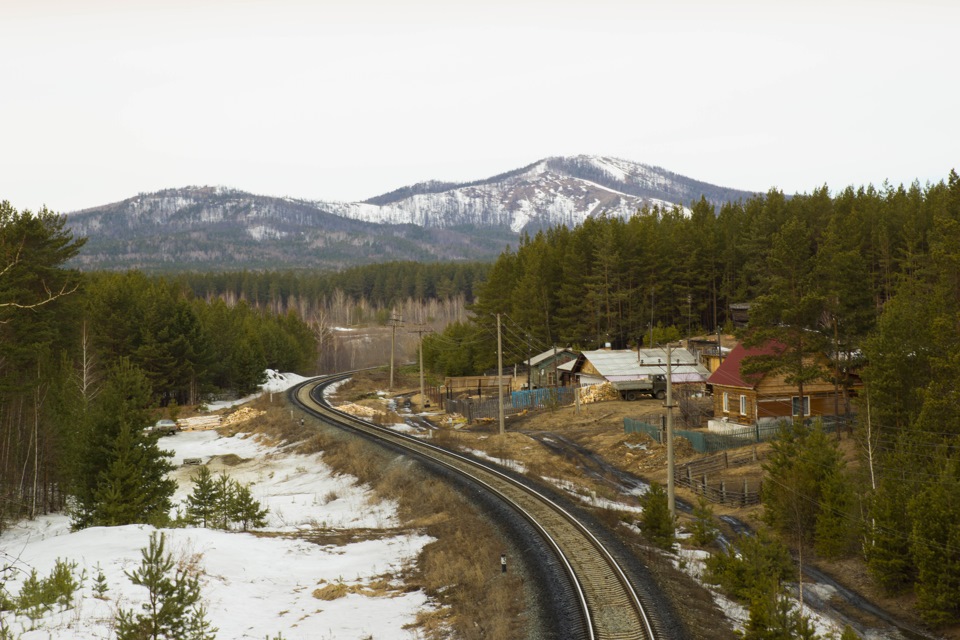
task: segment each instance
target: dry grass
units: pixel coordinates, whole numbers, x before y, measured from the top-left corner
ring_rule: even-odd
[[[327,583],[316,589],[312,593],[313,597],[321,600],[330,601],[344,597],[350,594],[357,594],[367,597],[395,597],[404,593],[405,589],[397,586],[391,576],[379,576],[364,584],[347,584],[341,581],[333,583]]]

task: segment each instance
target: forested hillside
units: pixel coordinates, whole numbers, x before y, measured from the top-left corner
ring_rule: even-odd
[[[171,416],[177,405],[196,404],[209,394],[246,394],[262,383],[265,369],[302,370],[313,365],[316,352],[314,331],[294,313],[280,315],[242,303],[228,305],[223,301],[198,298],[183,286],[137,273],[83,275],[62,266],[80,251],[84,243],[65,230],[64,218],[45,210],[36,213],[18,212],[7,202],[0,203],[0,461],[0,528],[9,517],[32,516],[63,507],[72,495],[78,525],[142,522],[165,514],[166,499],[147,486],[162,479],[164,464],[154,438],[142,430],[161,414]],[[123,513],[114,509],[123,495],[134,502]]]
[[[798,354],[818,349],[845,364],[859,362],[866,387],[858,399],[857,433],[864,453],[859,473],[842,470],[833,454],[799,460],[793,453],[813,448],[806,440],[783,444],[783,472],[804,480],[802,501],[815,505],[799,531],[826,556],[861,555],[879,584],[892,593],[915,591],[921,614],[934,625],[960,622],[960,300],[960,177],[952,170],[947,181],[927,186],[848,188],[832,196],[826,187],[788,199],[776,191],[717,209],[703,199],[693,205],[690,217],[677,210],[645,209],[629,220],[595,217],[572,229],[560,227],[523,239],[517,251],[504,251],[479,289],[474,318],[426,339],[425,357],[432,368],[447,375],[473,374],[496,363],[495,314],[501,314],[506,362],[516,362],[553,345],[595,348],[607,342],[622,347],[668,336],[690,335],[731,323],[730,304],[750,302],[750,325],[741,335],[748,343],[776,337]],[[775,516],[771,520],[795,537],[796,517]],[[800,383],[812,373],[800,367],[782,369]]]

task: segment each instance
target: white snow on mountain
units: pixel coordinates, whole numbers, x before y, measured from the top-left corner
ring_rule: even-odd
[[[623,218],[633,215],[645,205],[670,208],[675,204],[684,205],[679,197],[675,203],[656,197],[640,195],[638,189],[670,190],[673,184],[663,171],[640,164],[617,159],[594,156],[578,156],[570,159],[563,158],[543,160],[514,175],[431,193],[417,193],[387,204],[318,202],[318,206],[343,217],[384,224],[410,224],[432,227],[448,227],[460,225],[508,226],[517,233],[532,221],[543,226],[567,225],[571,226],[582,223],[586,218],[604,213]],[[602,185],[596,180],[603,180],[612,184]],[[628,193],[631,186],[637,194]]]

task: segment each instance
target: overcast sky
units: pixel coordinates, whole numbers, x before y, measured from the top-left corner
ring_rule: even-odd
[[[699,180],[738,189],[807,192],[825,183],[834,191],[850,185],[939,181],[960,165],[960,2],[953,0],[754,0],[553,0],[354,0],[338,2],[323,0],[0,0],[0,196],[19,209],[77,210],[168,187],[222,185],[261,194],[325,200],[361,200],[422,180],[466,181],[488,177],[553,155],[600,154],[656,165]]]

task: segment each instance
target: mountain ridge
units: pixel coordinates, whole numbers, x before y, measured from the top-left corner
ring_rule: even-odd
[[[166,189],[67,214],[67,225],[77,235],[89,238],[84,251],[76,260],[76,266],[88,269],[198,270],[225,269],[314,268],[333,269],[388,260],[492,260],[508,246],[516,244],[521,233],[562,225],[574,226],[599,213],[627,218],[646,207],[684,207],[703,196],[715,204],[751,197],[753,193],[711,185],[658,168],[608,156],[550,157],[485,179],[461,183],[428,181],[406,186],[361,202],[349,203],[257,195],[226,187],[191,187]]]

